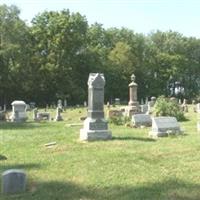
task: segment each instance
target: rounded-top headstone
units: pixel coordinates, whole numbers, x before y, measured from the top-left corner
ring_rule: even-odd
[[[2,174],[2,193],[5,194],[13,194],[23,192],[25,191],[26,183],[26,175],[24,171],[23,170],[15,169],[11,169],[6,171]]]
[[[11,105],[13,106],[18,105],[22,105],[26,106],[26,103],[24,101],[16,100],[12,102]]]

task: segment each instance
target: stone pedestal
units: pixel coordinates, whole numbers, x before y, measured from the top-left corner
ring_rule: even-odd
[[[95,73],[90,73],[88,81],[88,112],[86,120],[84,121],[84,125],[83,129],[80,130],[80,140],[85,140],[89,141],[96,140],[105,140],[113,138],[111,133],[108,129],[108,123],[104,118],[104,91],[105,81],[104,76],[103,74]]]
[[[135,83],[135,76],[136,75],[132,74],[131,79],[132,82],[129,85],[129,101],[128,105],[125,110],[125,115],[129,117],[131,117],[133,114],[140,113],[139,101],[138,103],[137,98],[137,83]]]

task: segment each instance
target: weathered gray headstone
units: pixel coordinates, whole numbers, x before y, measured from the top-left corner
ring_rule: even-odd
[[[181,132],[180,127],[175,117],[153,117],[152,120],[152,129],[149,133],[150,136],[155,137],[159,137],[166,136],[170,134],[180,134]]]
[[[152,120],[150,115],[146,114],[134,114],[132,117],[132,121],[133,125],[137,127],[144,126],[151,126],[152,124]]]
[[[111,131],[108,130],[108,124],[107,122],[104,118],[104,90],[105,82],[104,75],[99,73],[90,73],[88,81],[88,112],[86,120],[84,121],[84,125],[83,129],[80,130],[80,140],[89,140],[87,141],[96,140],[104,140],[111,139],[112,136]]]
[[[15,169],[11,169],[6,171],[2,174],[2,193],[5,194],[13,194],[17,193],[24,192],[26,187],[26,175],[24,171],[22,170]]]
[[[40,120],[38,121],[43,120],[49,120],[50,121],[51,120],[50,115],[50,113],[48,112],[38,112],[37,115],[37,120]]]
[[[84,107],[87,107],[87,101],[84,101],[84,105],[83,103]]]
[[[26,110],[26,103],[23,101],[15,101],[11,103],[12,107],[12,113],[10,118],[12,122],[21,122],[26,120],[27,119]]]
[[[64,108],[67,108],[67,100],[65,98],[64,103]]]
[[[120,105],[120,98],[115,98],[115,105]]]
[[[61,108],[59,107],[57,107],[56,111],[56,115],[54,121],[63,121],[63,119],[61,115]]]
[[[33,110],[33,120],[36,121],[37,121],[37,116],[38,110],[39,109],[35,108]]]

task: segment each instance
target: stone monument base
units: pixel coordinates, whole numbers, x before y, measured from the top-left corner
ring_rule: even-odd
[[[137,106],[127,106],[125,109],[125,116],[132,117],[133,114],[137,114],[141,112],[140,111],[139,105]]]
[[[86,118],[86,120],[84,122],[84,128],[80,130],[80,140],[82,141],[86,141],[103,140],[108,140],[112,138],[112,133],[108,129],[107,121],[104,119],[98,119]]]

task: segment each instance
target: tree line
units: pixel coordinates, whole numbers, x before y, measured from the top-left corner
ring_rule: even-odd
[[[147,35],[140,34],[126,28],[111,28],[105,29],[102,24],[97,23],[89,25],[86,18],[79,13],[72,13],[68,10],[56,11],[45,11],[35,16],[32,20],[31,25],[19,18],[20,10],[15,6],[0,5],[0,104],[9,103],[17,99],[25,100],[27,102],[33,101],[40,105],[50,104],[58,99],[67,99],[69,104],[80,104],[87,99],[87,81],[89,73],[94,72],[99,72],[104,73],[106,79],[105,96],[106,101],[117,98],[128,101],[128,86],[131,74],[134,73],[138,84],[138,95],[139,99],[152,96],[169,95],[169,85],[179,81],[185,89],[184,94],[184,98],[199,98],[200,84],[200,39],[193,37],[186,37],[177,32],[170,31],[164,32],[158,31],[152,32]]]

